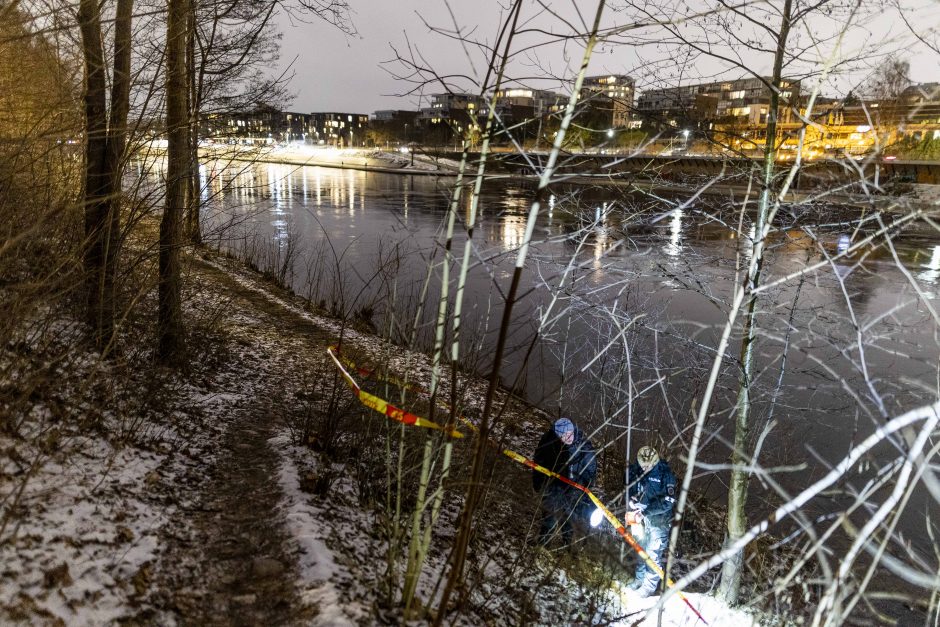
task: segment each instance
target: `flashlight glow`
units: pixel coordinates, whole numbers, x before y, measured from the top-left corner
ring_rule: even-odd
[[[600,508],[596,508],[592,513],[590,519],[590,523],[592,527],[596,527],[600,524],[604,517],[602,510]]]
[[[644,537],[645,533],[644,528],[642,524],[632,524],[630,527],[630,532],[633,537],[638,541],[642,541]]]

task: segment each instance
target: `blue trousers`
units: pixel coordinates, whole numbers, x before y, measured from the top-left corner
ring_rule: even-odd
[[[646,535],[641,545],[654,563],[662,569],[663,565],[663,559],[669,540],[669,526],[658,526],[648,525],[646,529]],[[636,571],[636,581],[641,582],[639,592],[648,596],[656,591],[661,578],[657,573],[647,566],[645,561],[641,560]]]

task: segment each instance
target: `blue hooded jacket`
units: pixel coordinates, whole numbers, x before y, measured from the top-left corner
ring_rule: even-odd
[[[593,446],[581,430],[576,427],[574,440],[570,446],[564,444],[553,429],[549,429],[542,437],[535,451],[534,462],[586,487],[593,483],[596,475],[596,455]],[[549,477],[538,471],[533,470],[533,489],[540,492],[546,486],[553,488],[576,489],[554,478]]]
[[[644,474],[639,464],[635,462],[629,467],[629,475],[631,482],[629,489],[629,496],[645,507],[643,513],[654,527],[668,527],[671,521],[677,493],[677,481],[667,462],[661,459],[657,464]]]

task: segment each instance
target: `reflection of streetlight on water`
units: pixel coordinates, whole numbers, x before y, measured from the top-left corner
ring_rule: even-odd
[[[684,216],[682,209],[676,209],[673,213],[670,225],[670,235],[668,243],[666,243],[663,249],[664,253],[672,257],[676,257],[681,253],[682,249],[680,244],[681,240],[682,220]]]
[[[934,246],[932,250],[932,255],[930,261],[922,266],[925,270],[917,274],[917,278],[929,283],[936,283],[939,278],[940,280],[940,246]]]

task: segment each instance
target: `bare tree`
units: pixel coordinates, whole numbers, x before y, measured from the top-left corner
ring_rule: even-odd
[[[159,256],[159,286],[158,351],[162,362],[174,364],[183,362],[185,346],[181,298],[181,273],[182,221],[185,214],[187,180],[190,174],[189,162],[191,157],[189,124],[191,120],[186,107],[188,89],[186,51],[186,36],[189,8],[188,0],[168,0],[166,74],[166,125],[168,137],[166,203],[160,225]]]
[[[85,218],[86,251],[85,255],[88,317],[98,346],[103,349],[110,343],[114,328],[114,284],[120,241],[121,183],[129,106],[131,41],[133,0],[119,0],[116,8],[110,107],[109,112],[107,90],[108,67],[105,56],[101,22],[101,6],[95,1],[80,2],[78,14],[85,68]]]

